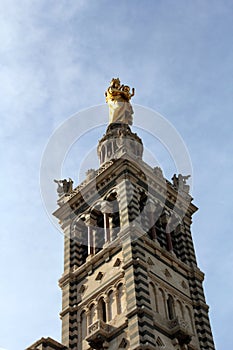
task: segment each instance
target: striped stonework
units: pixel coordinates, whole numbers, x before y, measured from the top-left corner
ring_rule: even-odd
[[[34,343],[29,347],[25,350],[68,350],[68,348],[60,343],[49,337],[47,338],[42,337],[44,338],[42,338]]]
[[[62,322],[62,342],[67,348],[80,350],[103,349],[115,350],[119,349],[138,350],[162,349],[193,350],[215,349],[208,316],[208,311],[203,292],[203,273],[198,269],[191,231],[192,216],[197,209],[187,191],[179,193],[174,185],[164,178],[160,168],[152,168],[142,160],[142,145],[130,128],[115,125],[108,129],[98,148],[101,166],[97,171],[91,170],[85,180],[67,196],[60,197],[59,207],[54,214],[60,221],[65,234],[64,253],[64,272],[59,282],[62,292],[62,309],[60,314]],[[129,141],[121,143],[118,139],[119,135],[129,137]],[[137,143],[132,143],[134,137]],[[126,145],[130,145],[128,152]]]

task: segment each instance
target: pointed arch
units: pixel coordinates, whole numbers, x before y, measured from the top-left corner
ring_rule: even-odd
[[[183,319],[184,318],[184,314],[183,307],[182,303],[177,299],[175,303],[176,312],[177,316]]]
[[[114,294],[113,290],[109,290],[111,291],[108,294],[108,321],[111,321],[114,317],[115,316],[114,309]]]
[[[107,322],[107,314],[106,305],[105,301],[103,297],[101,297],[98,302],[98,312],[99,320],[100,318],[103,322]]]
[[[81,331],[81,339],[84,340],[87,335],[87,321],[86,312],[87,311],[83,310],[80,315]]]
[[[171,320],[175,318],[175,314],[174,301],[173,297],[169,294],[167,300],[167,306],[168,314],[168,318]]]
[[[155,287],[153,283],[151,281],[149,284],[149,290],[151,303],[151,307],[153,311],[158,312],[158,307],[157,292]]]
[[[95,320],[95,312],[96,312],[95,308],[95,304],[94,303],[90,305],[89,310],[89,325],[93,324]]]
[[[159,287],[158,294],[158,312],[159,312],[161,316],[166,317],[166,313],[165,300],[165,295],[164,291],[160,288]]]
[[[184,317],[189,326],[192,331],[194,331],[194,327],[192,313],[190,308],[188,307],[190,306],[185,305],[185,317]]]
[[[126,348],[127,346],[127,340],[124,338],[123,338],[120,343],[119,348],[121,349],[122,348]]]
[[[160,348],[164,348],[165,346],[165,345],[160,337],[158,336],[156,340],[156,345]]]
[[[123,283],[119,283],[117,287],[117,291],[116,296],[117,294],[117,313],[120,314],[123,312],[123,304],[124,288]]]

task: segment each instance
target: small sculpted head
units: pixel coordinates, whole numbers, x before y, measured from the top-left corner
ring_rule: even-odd
[[[129,93],[130,91],[130,87],[126,85],[124,85],[122,89],[124,90],[122,91]]]
[[[114,88],[119,89],[121,85],[120,82],[119,78],[113,78],[110,83],[110,86]]]

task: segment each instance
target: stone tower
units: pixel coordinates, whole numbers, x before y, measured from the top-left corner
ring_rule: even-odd
[[[86,179],[75,189],[68,181],[60,187],[58,203],[59,208],[53,213],[59,220],[64,233],[64,272],[59,282],[62,292],[62,309],[60,315],[62,322],[62,346],[55,345],[50,349],[76,349],[80,350],[95,349],[104,349],[115,350],[119,349],[138,350],[146,349],[191,350],[214,349],[213,340],[208,317],[208,307],[206,303],[202,286],[204,276],[197,265],[191,232],[192,216],[198,208],[193,204],[185,176],[173,176],[173,183],[165,179],[160,168],[153,168],[143,161],[143,141],[130,129],[133,111],[128,99],[113,101],[117,104],[110,107],[110,122],[105,134],[99,142],[97,149],[100,165],[98,170],[91,169],[87,172]],[[124,86],[111,84],[108,94],[123,90]]]

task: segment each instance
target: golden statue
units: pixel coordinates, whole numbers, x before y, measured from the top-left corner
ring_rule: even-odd
[[[106,101],[109,106],[109,124],[114,123],[122,123],[132,125],[133,116],[133,110],[132,106],[129,102],[135,91],[133,87],[131,94],[130,87],[126,85],[121,85],[119,78],[113,78],[106,92],[105,91]]]

